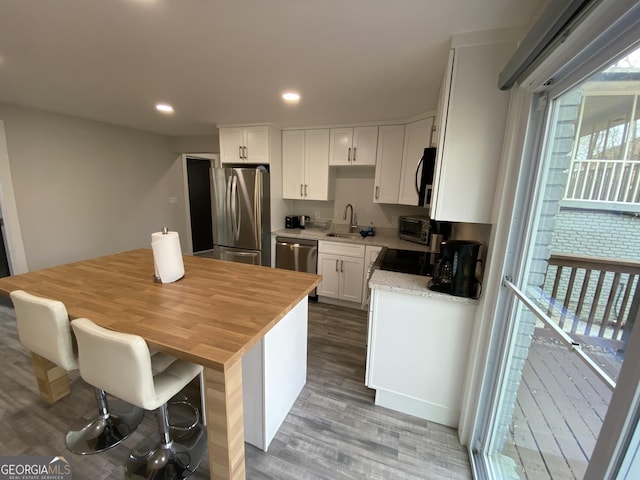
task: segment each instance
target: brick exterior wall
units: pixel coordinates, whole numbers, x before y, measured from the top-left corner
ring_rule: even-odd
[[[562,207],[556,219],[556,226],[552,242],[552,251],[559,253],[579,253],[590,256],[594,256],[640,260],[640,217],[609,211],[566,209]]]

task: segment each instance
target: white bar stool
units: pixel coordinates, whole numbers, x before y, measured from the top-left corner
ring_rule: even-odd
[[[148,346],[142,337],[113,331],[98,326],[91,321],[83,318],[71,322],[78,344],[80,372],[84,380],[146,410],[156,410],[158,430],[141,442],[130,454],[125,466],[125,479],[184,479],[191,475],[197,468],[205,454],[207,444],[205,431],[200,424],[190,429],[188,435],[171,435],[167,402],[204,370],[201,366],[160,353],[151,356]]]
[[[56,364],[68,372],[79,368],[74,351],[69,320],[66,308],[62,302],[36,296],[20,290],[9,293],[15,310],[19,338],[24,347],[36,354]],[[95,393],[98,409],[97,414],[91,412],[76,422],[66,436],[66,445],[71,452],[79,454],[89,454],[101,452],[117,445],[131,434],[142,420],[144,411],[140,408],[115,399],[107,403],[106,391],[96,388]]]

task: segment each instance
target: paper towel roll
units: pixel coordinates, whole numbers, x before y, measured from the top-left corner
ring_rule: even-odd
[[[166,233],[160,232],[151,233],[151,245],[153,254],[155,273],[156,277],[159,278],[161,283],[170,283],[180,279],[184,276],[184,267],[179,237],[177,232],[170,231]]]

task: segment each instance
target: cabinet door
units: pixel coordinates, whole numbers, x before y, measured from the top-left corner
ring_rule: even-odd
[[[356,302],[360,303],[362,301],[363,283],[363,273],[364,259],[362,258],[341,256],[340,259],[340,272],[341,276],[340,281],[340,287],[339,298],[348,301]]]
[[[329,165],[334,166],[342,166],[351,164],[352,147],[353,129],[351,128],[330,129],[330,150]]]
[[[395,407],[379,403],[376,396],[376,403],[457,428],[460,413],[460,407],[476,308],[475,304],[460,303],[446,299],[425,298],[418,295],[405,294],[375,289],[372,297],[367,374],[367,381],[370,388],[386,391],[396,399]]]
[[[334,298],[339,298],[340,270],[340,256],[332,254],[322,254],[318,254],[318,264],[317,273],[323,277],[317,288],[317,294],[323,296]]]
[[[370,126],[368,127],[357,127],[353,129],[353,136],[351,162],[352,165],[357,165],[374,166],[376,162],[376,157],[378,134],[378,126]]]
[[[330,134],[329,129],[315,129],[306,131],[305,164],[304,198],[310,200],[329,200],[329,152]]]
[[[244,136],[245,157],[243,162],[257,164],[269,164],[269,126],[255,126],[253,127],[245,127],[243,132]]]
[[[416,171],[419,163],[424,153],[424,149],[430,146],[431,128],[433,124],[433,117],[431,117],[420,121],[407,124],[405,128],[405,133],[399,197],[398,203],[406,205],[418,205],[418,194],[416,190]]]
[[[220,128],[219,131],[220,155],[222,163],[238,163],[243,161],[242,157],[243,153],[242,149],[244,145],[243,130],[241,127],[235,127],[233,128]]]
[[[431,216],[438,220],[457,222],[480,223],[490,223],[497,179],[501,159],[505,127],[511,93],[498,90],[495,79],[506,61],[515,49],[515,41],[455,47],[452,57],[449,94],[443,103],[446,113],[440,126],[437,165],[438,181],[435,186],[433,206]]]
[[[404,125],[392,125],[388,126],[381,126],[379,130],[373,201],[379,203],[397,204],[399,195],[400,181],[404,140],[404,133],[405,129]]]
[[[304,192],[305,174],[304,170],[305,160],[305,130],[282,131],[282,152],[283,198],[290,199],[299,199],[303,198]]]

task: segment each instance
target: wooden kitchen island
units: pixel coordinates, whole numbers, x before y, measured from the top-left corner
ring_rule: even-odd
[[[0,293],[7,295],[13,290],[22,289],[32,294],[63,301],[71,318],[87,317],[102,327],[142,336],[152,348],[204,366],[207,428],[211,479],[245,479],[242,356],[254,346],[284,317],[308,297],[321,278],[317,275],[221,261],[184,255],[185,277],[175,283],[161,284],[153,282],[153,257],[150,249],[140,249],[0,279]],[[41,372],[44,379],[48,372]]]

